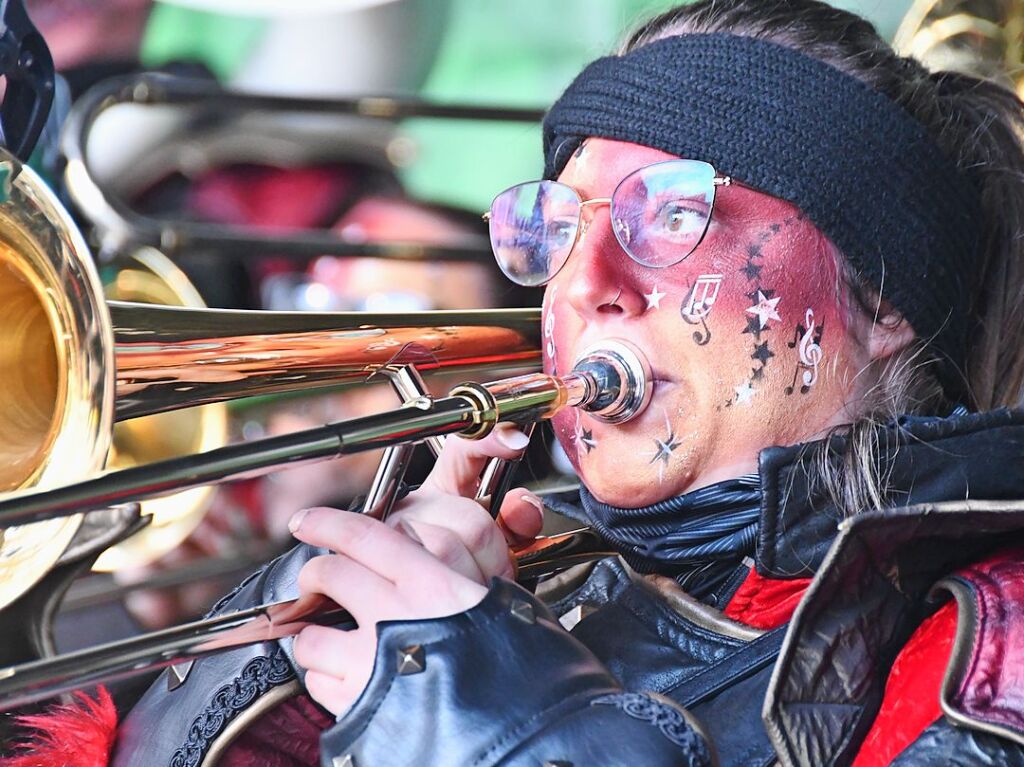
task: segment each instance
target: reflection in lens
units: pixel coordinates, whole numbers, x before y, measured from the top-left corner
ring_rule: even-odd
[[[543,181],[517,185],[499,194],[491,205],[490,230],[491,245],[500,268],[514,282],[527,286],[541,285],[557,272],[567,258],[575,240],[579,224],[580,201],[574,190],[560,183]]]
[[[707,163],[691,160],[673,160],[645,167],[627,176],[616,188],[612,200],[613,229],[620,244],[635,261],[645,266],[662,267],[678,263],[691,253],[702,239],[709,223],[714,197],[715,169]]]

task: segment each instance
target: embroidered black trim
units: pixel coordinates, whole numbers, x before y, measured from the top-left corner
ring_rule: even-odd
[[[591,701],[591,705],[610,705],[620,709],[629,716],[649,723],[658,727],[662,734],[676,745],[690,752],[703,753],[706,749],[706,745],[701,737],[695,732],[682,714],[678,710],[647,695],[638,693],[616,693],[602,696]]]
[[[205,755],[211,741],[221,733],[236,716],[269,690],[294,679],[294,671],[280,647],[276,646],[269,655],[256,657],[247,662],[238,676],[231,682],[219,688],[206,708],[190,725],[186,742],[171,756],[170,767],[198,767]]]

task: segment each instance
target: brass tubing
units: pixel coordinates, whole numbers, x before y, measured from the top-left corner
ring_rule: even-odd
[[[325,597],[310,594],[298,599],[267,604],[58,656],[0,669],[0,711],[7,711],[63,693],[104,682],[109,682],[192,660],[238,646],[295,635],[304,627],[313,624],[338,626],[351,622],[351,615]],[[591,530],[584,528],[553,536],[542,536],[528,547],[516,552],[519,578],[534,578],[616,554]]]
[[[508,370],[540,365],[540,309],[523,309],[374,314],[354,312],[318,313],[198,309],[109,302],[115,336],[117,420],[122,420],[158,412],[241,397],[351,383],[363,383],[386,365],[413,363],[420,372],[445,371],[451,372]]]
[[[427,408],[407,407],[248,443],[236,444],[194,455],[133,467],[41,493],[13,494],[0,500],[0,527],[51,519],[107,507],[128,500],[144,500],[203,485],[259,476],[279,468],[379,448],[432,436],[458,432],[473,420],[473,404],[460,396],[433,401],[425,400]]]
[[[87,145],[93,126],[102,113],[120,104],[178,106],[197,119],[260,112],[323,115],[351,115],[395,121],[412,117],[535,123],[542,119],[544,110],[436,103],[413,98],[373,97],[338,99],[288,97],[233,92],[209,81],[145,73],[107,79],[89,90],[74,104],[63,129],[61,149],[66,161],[64,179],[69,195],[94,226],[100,242],[100,258],[142,245],[152,246],[168,254],[203,251],[249,255],[259,253],[306,260],[327,254],[425,261],[491,261],[487,237],[469,237],[465,242],[441,246],[402,242],[371,243],[352,240],[330,231],[265,232],[251,233],[229,226],[151,217],[135,211],[96,181],[88,160]]]
[[[537,374],[500,380],[486,384],[463,384],[452,388],[450,396],[439,399],[419,397],[394,410],[249,443],[231,445],[203,453],[130,468],[46,492],[19,494],[0,500],[0,527],[46,520],[94,510],[129,501],[139,501],[211,483],[231,481],[259,475],[289,465],[402,444],[453,433],[478,438],[488,433],[499,420],[525,424],[552,417],[560,408],[571,405],[591,410],[594,417],[603,418],[607,393],[635,389],[647,395],[629,400],[635,405],[631,411],[613,410],[618,422],[641,413],[649,401],[650,381],[649,364],[639,355],[634,364],[639,378],[628,380],[617,360],[600,351],[586,354],[577,364],[582,369],[562,377]],[[609,347],[627,355],[640,353],[622,348],[622,343],[609,341]]]

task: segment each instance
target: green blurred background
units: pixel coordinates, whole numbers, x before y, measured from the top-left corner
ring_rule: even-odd
[[[676,4],[669,0],[450,0],[437,2],[437,13],[444,14],[441,42],[420,94],[439,101],[541,107],[549,105],[585,63],[614,49],[623,36],[645,18]],[[474,124],[434,121],[409,121],[404,128],[413,141],[414,159],[402,172],[407,186],[414,195],[483,211],[495,193],[512,184],[540,175],[540,127],[520,124]],[[150,66],[185,57],[203,60],[219,76],[228,80],[274,21],[232,9],[227,13],[157,2],[146,30],[142,48],[142,61]],[[833,4],[869,18],[890,40],[912,0],[837,0]],[[395,45],[394,41],[380,40],[380,46]]]

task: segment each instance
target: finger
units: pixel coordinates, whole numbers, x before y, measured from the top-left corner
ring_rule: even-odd
[[[484,580],[480,581],[486,585],[492,577],[504,577],[511,574],[510,554],[506,538],[488,512],[473,501],[454,499],[450,509],[442,517],[436,504],[428,507],[413,507],[403,511],[401,520],[427,524],[446,529],[454,533],[475,562]]]
[[[483,440],[471,440],[459,438],[448,439],[432,471],[423,484],[424,487],[444,493],[471,497],[476,491],[481,473],[488,459],[496,457],[508,460],[518,458],[530,439],[512,424],[500,424]]]
[[[362,685],[357,689],[353,690],[353,684],[347,680],[343,680],[314,671],[310,671],[306,674],[304,682],[307,691],[314,700],[337,717],[348,710],[362,691]]]
[[[395,584],[346,555],[332,554],[315,557],[306,563],[301,569],[297,580],[300,594],[315,593],[325,595],[350,612],[358,623],[372,622],[375,608],[379,605],[394,601]]]
[[[517,488],[507,493],[501,507],[498,517],[499,526],[506,532],[506,537],[509,544],[520,545],[534,539],[542,532],[544,518],[542,501],[539,497],[522,488]]]
[[[460,538],[452,530],[420,520],[404,519],[399,521],[397,527],[414,540],[418,541],[424,548],[444,564],[464,576],[480,584],[487,584],[489,578],[481,570],[476,560]]]
[[[351,631],[344,631],[334,628],[313,625],[305,627],[295,638],[293,644],[293,651],[296,662],[303,668],[340,679],[347,677],[359,660],[356,646],[359,640],[357,633],[359,629]]]
[[[290,520],[289,527],[296,538],[311,545],[324,547],[348,557],[365,568],[395,584],[409,571],[434,571],[442,565],[429,552],[408,537],[379,521],[363,515],[321,507],[301,511]]]

